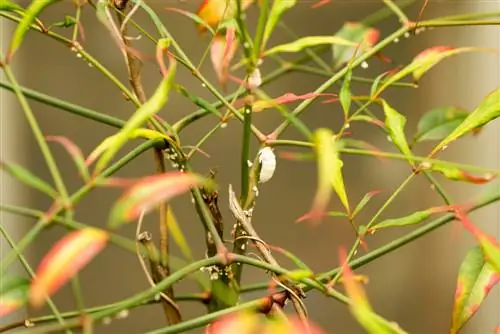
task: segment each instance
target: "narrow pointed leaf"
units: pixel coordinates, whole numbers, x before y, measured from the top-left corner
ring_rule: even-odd
[[[108,238],[108,234],[104,231],[93,228],[84,228],[84,229],[71,232],[57,242],[47,254],[43,258],[36,272],[36,276],[32,283],[29,292],[29,300],[31,304],[36,307],[42,306],[46,298],[50,296],[54,293],[72,277],[91,261],[106,245]]]
[[[271,100],[261,100],[257,101],[252,104],[252,111],[259,112],[266,109],[273,108],[279,105],[291,103],[297,101],[311,99],[315,98],[319,96],[335,96],[335,94],[323,93],[308,93],[300,95],[297,95],[293,93],[286,93],[281,96]]]
[[[454,48],[446,46],[436,46],[423,51],[414,58],[412,62],[390,77],[380,87],[372,97],[375,98],[379,96],[383,90],[384,90],[392,84],[409,75],[412,74],[415,81],[420,80],[423,75],[441,61],[449,57],[463,53],[481,50],[478,48],[470,47],[458,48]]]
[[[344,114],[345,119],[347,119],[349,114],[352,100],[352,96],[350,84],[351,84],[352,76],[352,72],[351,63],[349,63],[349,66],[343,82],[341,88],[339,96],[340,101]]]
[[[13,177],[20,181],[29,187],[40,191],[55,199],[59,196],[56,190],[46,182],[31,173],[31,172],[20,165],[13,163],[9,163],[0,161],[0,169],[4,170]]]
[[[474,175],[463,171],[458,168],[453,166],[449,166],[445,164],[432,164],[429,170],[443,174],[447,178],[454,181],[461,181],[476,184],[484,184],[489,182],[493,180],[497,175],[486,173],[482,175]]]
[[[47,136],[46,139],[48,141],[56,142],[63,146],[72,158],[79,171],[81,176],[87,181],[90,177],[88,169],[85,163],[85,159],[83,154],[79,147],[66,137],[60,136]]]
[[[200,31],[209,31],[212,35],[216,34],[212,27],[206,21],[196,14],[188,11],[177,8],[171,7],[166,7],[165,10],[179,13],[189,18],[196,23],[199,28]]]
[[[394,109],[384,100],[383,105],[384,112],[386,117],[385,122],[386,127],[389,133],[389,135],[392,141],[398,148],[407,158],[411,158],[412,154],[408,144],[406,138],[404,131],[405,126],[406,122],[406,118]]]
[[[5,316],[15,311],[21,307],[26,304],[27,300],[28,292],[29,285],[30,283],[27,279],[15,277],[3,277],[0,281],[0,319]]]
[[[162,81],[151,98],[142,105],[125,124],[118,134],[112,145],[103,153],[96,165],[96,172],[102,171],[115,155],[122,146],[127,142],[134,131],[141,127],[152,117],[162,109],[168,100],[170,88],[172,87],[173,80],[176,70],[176,62],[171,60],[171,65],[167,76]]]
[[[89,155],[85,161],[85,166],[90,166],[100,156],[109,149],[115,145],[120,139],[120,134],[116,134],[108,137],[103,140]],[[170,141],[169,137],[157,131],[149,129],[144,129],[135,129],[131,131],[127,134],[127,140],[142,138],[151,140],[158,139],[162,139]]]
[[[417,128],[417,132],[414,137],[414,142],[416,143],[424,141],[438,140],[442,140],[450,134],[466,119],[469,114],[467,111],[452,106],[448,107],[437,108],[430,111],[423,115],[418,124]]]
[[[61,0],[33,0],[30,5],[26,10],[23,18],[19,24],[14,32],[9,49],[8,54],[8,58],[12,57],[21,44],[26,34],[30,27],[35,21],[37,17],[44,9]]]
[[[375,225],[371,230],[373,231],[389,227],[394,227],[398,226],[398,227],[418,224],[424,221],[430,217],[436,211],[432,209],[427,209],[429,210],[424,210],[415,212],[407,216],[399,218],[385,220]]]
[[[363,50],[364,48],[373,46],[378,40],[380,36],[379,30],[364,25],[358,22],[346,22],[342,28],[334,35],[336,37],[344,39],[354,43],[354,46],[360,45],[360,49]],[[356,47],[337,44],[334,44],[332,49],[333,59],[333,65],[334,69],[337,69],[352,59],[356,51]]]
[[[236,39],[235,30],[231,28],[227,30],[225,36],[219,35],[216,36],[213,41],[210,49],[210,53],[212,64],[218,80],[221,85],[225,88],[229,74],[229,67],[230,63],[234,56],[237,50],[238,46],[238,42]]]
[[[282,53],[293,53],[301,51],[307,48],[313,47],[315,46],[329,44],[349,46],[356,46],[356,44],[340,37],[332,36],[309,36],[300,38],[292,42],[275,46],[265,51],[263,56],[268,56],[273,54]]]
[[[480,104],[477,108],[468,115],[462,123],[457,127],[432,151],[431,155],[435,154],[453,141],[459,138],[473,130],[484,125],[500,116],[500,87],[489,94]]]
[[[148,212],[159,204],[169,200],[173,197],[187,192],[192,188],[204,185],[211,186],[210,180],[196,174],[176,172],[169,172],[161,174],[142,178],[128,189],[119,199],[115,204],[111,212],[109,222],[109,226],[114,228],[123,223],[132,221],[138,219],[142,211]]]
[[[265,49],[265,45],[266,45],[276,25],[279,21],[284,12],[290,9],[297,4],[297,0],[273,0],[273,2],[264,31],[262,49]]]
[[[348,296],[350,299],[349,308],[352,314],[368,333],[373,334],[401,334],[406,333],[396,323],[390,322],[387,320],[374,313],[372,309],[362,285],[357,281],[354,274],[346,261],[346,257],[345,250],[342,250],[340,258],[340,263],[344,264],[342,267],[342,277],[344,286]]]
[[[380,193],[379,189],[375,191],[372,191],[365,194],[354,210],[352,216],[352,218],[355,218],[368,203],[372,198]]]
[[[190,247],[173,213],[171,206],[169,204],[168,208],[167,217],[168,225],[168,229],[174,241],[177,245],[187,260],[193,260],[194,258]]]
[[[318,183],[316,193],[310,213],[306,215],[317,222],[323,215],[331,197],[332,186],[346,209],[349,213],[349,205],[343,179],[342,172],[343,163],[339,155],[336,139],[331,131],[325,128],[320,128],[315,133],[314,140],[318,172]]]
[[[461,220],[464,226],[476,239],[478,241],[484,255],[485,261],[493,267],[497,274],[500,274],[500,243],[491,236],[486,234],[473,224],[468,218],[464,212],[458,211],[456,214],[457,218]]]
[[[460,268],[457,282],[453,312],[452,324],[450,334],[456,334],[463,326],[475,313],[494,285],[499,281],[500,277],[491,266],[486,261],[483,253],[480,247],[473,247],[467,254]]]

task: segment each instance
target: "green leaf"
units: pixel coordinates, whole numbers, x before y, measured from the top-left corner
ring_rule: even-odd
[[[301,51],[306,48],[313,47],[319,45],[330,44],[334,44],[350,46],[355,46],[356,44],[342,38],[334,36],[309,36],[301,38],[289,43],[279,45],[271,48],[264,52],[264,56],[268,56],[272,54],[281,53],[292,53]]]
[[[311,270],[307,269],[299,269],[291,271],[285,275],[282,275],[289,279],[296,282],[300,281],[304,279],[313,277],[314,273]]]
[[[383,103],[383,107],[386,118],[385,123],[387,129],[390,137],[392,141],[398,148],[410,161],[412,154],[408,144],[406,138],[404,131],[405,126],[406,122],[406,118],[394,109],[384,100]]]
[[[13,312],[21,307],[26,304],[28,297],[28,292],[30,281],[24,278],[14,277],[3,277],[0,281],[0,318],[1,318]]]
[[[392,76],[382,84],[378,90],[372,95],[373,99],[377,98],[383,90],[384,90],[392,84],[409,75],[412,74],[415,81],[418,81],[424,74],[441,61],[451,56],[467,52],[477,51],[481,49],[472,47],[454,48],[443,46],[437,46],[425,50],[415,57],[411,63]]]
[[[334,36],[354,43],[354,46],[361,44],[361,48],[371,47],[377,42],[380,33],[377,29],[366,26],[358,22],[346,22],[340,30]],[[338,44],[334,44],[332,50],[334,69],[337,69],[352,59],[355,53],[355,47]]]
[[[391,227],[400,226],[398,227],[411,225],[418,224],[424,221],[429,218],[432,214],[436,212],[435,210],[431,209],[426,209],[428,210],[418,211],[413,213],[407,216],[399,218],[393,219],[388,219],[381,222],[376,225],[370,230],[375,231],[383,228]]]
[[[471,131],[486,124],[487,123],[500,116],[500,88],[499,88],[489,94],[480,104],[477,108],[468,115],[462,123],[457,127],[432,151],[431,156],[435,155],[439,151],[448,145],[453,141],[461,137]]]
[[[296,5],[297,1],[295,0],[273,0],[273,4],[271,8],[267,22],[265,28],[263,36],[263,41],[262,48],[263,50],[265,46],[270,37],[272,32],[279,21],[284,12],[289,9]]]
[[[349,66],[340,90],[339,98],[344,114],[345,119],[347,119],[349,114],[352,100],[352,95],[350,86],[352,78],[352,69],[351,64],[353,63],[349,63]]]
[[[452,324],[450,334],[456,334],[463,326],[475,313],[479,308],[481,304],[495,284],[499,281],[500,277],[491,266],[486,261],[483,253],[480,247],[473,247],[467,254],[460,268],[457,283],[453,311]]]
[[[417,132],[414,137],[414,142],[416,143],[424,141],[438,140],[442,140],[457,128],[469,114],[467,111],[451,106],[447,107],[444,107],[433,109],[422,116],[417,127]]]
[[[113,143],[103,154],[97,163],[95,173],[102,171],[118,151],[129,139],[134,132],[145,124],[148,120],[162,109],[168,100],[170,89],[172,85],[176,70],[176,62],[171,60],[171,65],[167,76],[162,81],[151,98],[140,107],[127,122],[117,135],[117,136]]]
[[[192,253],[191,249],[174,215],[170,205],[169,204],[167,215],[168,229],[173,239],[183,254],[186,259],[191,261],[194,259]]]
[[[489,173],[482,175],[473,175],[469,173],[463,171],[456,167],[447,165],[444,163],[440,163],[436,164],[432,164],[429,168],[425,168],[435,172],[443,174],[447,178],[454,181],[462,181],[475,184],[482,184],[487,183],[493,180],[497,175]]]
[[[63,146],[72,158],[80,173],[84,180],[89,180],[90,178],[89,172],[87,167],[85,161],[83,154],[79,147],[74,144],[71,140],[66,137],[62,136],[47,136],[46,139],[48,141],[56,142]]]
[[[0,162],[0,168],[4,170],[12,176],[20,181],[26,185],[30,187],[38,190],[42,192],[55,199],[58,197],[57,191],[47,183],[41,179],[34,175],[28,170],[21,166],[14,163]]]
[[[368,203],[373,197],[380,193],[380,191],[375,190],[377,191],[372,191],[365,194],[354,210],[354,211],[351,218],[354,219],[359,213]]]
[[[365,291],[360,283],[355,280],[354,274],[346,261],[345,251],[341,255],[340,262],[345,264],[342,268],[342,277],[344,286],[347,294],[350,299],[349,308],[352,314],[368,333],[373,334],[401,334],[406,333],[396,323],[390,322],[373,312],[372,308],[369,302]]]
[[[167,201],[174,197],[189,191],[191,188],[203,185],[208,187],[212,185],[211,180],[193,173],[177,172],[166,172],[168,173],[159,174],[142,178],[131,186],[120,198],[114,205],[110,214],[109,223],[110,227],[115,228],[125,222],[129,222],[138,219],[142,211],[148,212],[156,207],[159,203]]]
[[[17,12],[23,12],[24,10],[24,8],[18,4],[8,0],[0,0],[0,11]]]
[[[330,199],[332,186],[346,209],[349,213],[349,205],[343,179],[342,172],[343,163],[339,156],[338,146],[336,140],[337,140],[330,129],[322,128],[315,131],[314,141],[318,168],[318,184],[316,193],[311,211],[307,216],[317,219],[323,215]]]
[[[390,74],[388,73],[390,72],[384,72],[382,73],[376,77],[371,86],[370,92],[370,96],[374,96],[374,95],[376,92],[382,81],[383,78]]]
[[[62,0],[34,0],[26,10],[23,18],[19,24],[14,32],[9,49],[8,58],[12,57],[21,44],[26,34],[30,27],[35,21],[37,17],[44,9],[53,4]]]

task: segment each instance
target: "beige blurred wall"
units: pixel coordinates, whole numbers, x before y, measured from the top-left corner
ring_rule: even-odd
[[[456,239],[456,229],[447,226],[359,270],[371,278],[367,290],[375,309],[384,316],[397,322],[410,333],[444,333],[449,325],[456,275],[459,264],[472,240],[463,233]],[[265,241],[288,249],[298,255],[317,272],[336,266],[338,246],[349,246],[353,239],[352,230],[347,224],[327,220],[317,227],[292,223],[310,207],[315,185],[315,167],[311,164],[279,160],[277,172],[272,181],[262,186],[254,217],[254,224]],[[22,83],[28,87],[125,119],[133,112],[132,106],[124,101],[113,85],[66,48],[40,35],[31,32],[15,60]],[[498,60],[491,56],[477,55],[454,59],[439,66],[422,81],[421,88],[415,91],[395,89],[386,95],[393,106],[408,117],[408,130],[414,132],[417,118],[431,107],[456,103],[468,108],[474,107],[489,90],[498,85]],[[145,289],[147,284],[135,257],[111,246],[81,273],[86,305],[97,305],[115,301]],[[377,189],[387,190],[368,207],[358,223],[364,223],[409,173],[403,164],[385,163],[361,157],[345,157],[346,181],[352,203],[358,202],[366,191]],[[345,20],[356,21],[380,7],[380,1],[336,1],[320,10],[310,10],[308,2],[302,2],[286,16],[287,22],[300,35],[335,33]],[[228,227],[232,226],[225,190],[228,183],[239,184],[240,124],[233,122],[218,133],[202,147],[212,155],[210,159],[198,157],[195,161],[196,169],[203,173],[210,167],[218,167],[222,210]],[[405,64],[422,49],[437,44],[498,46],[498,28],[460,29],[437,30],[403,40],[384,51],[399,64]],[[31,102],[45,134],[69,136],[87,154],[106,136],[112,134],[114,129],[72,116],[46,106]],[[95,22],[95,14],[86,9],[83,19],[86,35],[85,48],[121,79],[126,80],[123,59],[103,27]],[[309,294],[306,302],[312,318],[331,333],[363,333],[343,306],[314,292]],[[499,166],[495,155],[498,150],[497,130],[491,127],[477,139],[464,140],[467,151],[461,146],[446,152],[446,157],[491,166]],[[127,319],[113,321],[111,325],[99,327],[96,333],[140,333],[164,324],[159,306],[133,310]],[[423,179],[418,179],[388,209],[384,217],[396,217],[440,202]],[[104,226],[111,205],[120,193],[109,189],[100,189],[78,204],[76,219],[93,225]],[[165,13],[162,18],[188,54],[199,60],[208,40],[198,37],[190,21],[179,15]],[[189,200],[176,200],[175,213],[199,257],[203,255],[203,233]],[[269,86],[269,95],[277,96],[289,91],[298,94],[311,91],[323,82],[321,78],[294,74]],[[339,106],[316,103],[304,115],[303,120],[312,127],[328,126],[335,130],[340,127]],[[498,291],[494,291],[488,302],[489,308],[483,308],[469,326],[470,333],[490,333],[498,321]],[[449,14],[470,10],[486,10],[497,4],[481,2],[431,2],[425,17]],[[62,148],[51,146],[72,192],[81,185],[73,165]],[[50,179],[32,135],[26,134],[24,138],[29,165],[42,177]],[[35,264],[64,231],[55,228],[43,234],[32,248],[31,263]],[[175,94],[160,116],[173,120],[195,109],[189,102]],[[120,176],[138,176],[154,172],[152,154],[146,154],[121,172]],[[391,149],[386,139],[370,127],[352,126],[353,135],[373,141],[379,147]],[[177,77],[180,82],[202,96],[209,98],[209,94],[189,72],[180,70]],[[282,119],[273,111],[254,116],[257,127],[271,131]],[[186,131],[182,139],[186,145],[193,144],[203,136],[212,119]],[[146,65],[144,76],[145,87],[150,94],[160,78],[152,65]],[[368,242],[371,249],[407,232],[403,230],[377,235]],[[55,296],[55,301],[65,310],[74,306],[70,291],[66,289]],[[68,2],[46,13],[46,20],[55,19],[74,10]],[[487,220],[493,232],[498,221],[498,209],[490,209],[477,218]],[[245,283],[267,279],[262,272],[246,270]],[[51,203],[34,193],[29,204],[43,210]],[[457,201],[471,194],[470,187],[454,187],[452,192]],[[374,77],[386,67],[374,60],[365,74]],[[203,308],[184,303],[181,307],[189,317],[198,314]],[[382,25],[383,37],[397,27],[397,20],[391,19]],[[178,290],[186,292],[196,288],[192,282],[183,282]],[[206,61],[201,70],[213,81],[215,76]],[[155,232],[155,218],[152,214],[144,227]],[[367,94],[369,86],[357,85],[355,95]],[[131,238],[134,234],[134,225],[122,230]],[[153,48],[141,40],[140,45],[151,53]],[[160,12],[164,3],[150,2]],[[14,106],[8,113],[17,115],[22,112]],[[301,137],[291,130],[285,136]],[[191,1],[186,7],[194,9],[196,1]],[[408,11],[415,18],[418,7]],[[273,41],[285,41],[283,34]],[[487,153],[477,147],[491,149]],[[173,1],[171,7],[181,4]]]

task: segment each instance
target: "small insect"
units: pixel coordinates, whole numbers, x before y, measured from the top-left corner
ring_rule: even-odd
[[[274,153],[272,148],[268,147],[264,147],[258,152],[259,157],[259,161],[261,165],[259,176],[259,183],[264,183],[270,180],[275,172],[276,166],[276,157]]]

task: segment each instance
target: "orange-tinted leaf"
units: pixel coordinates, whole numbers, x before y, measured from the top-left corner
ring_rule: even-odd
[[[330,3],[332,1],[330,0],[320,0],[318,1],[312,5],[311,6],[312,9],[316,9]]]
[[[346,22],[344,25],[335,35],[336,36],[360,45],[361,49],[375,45],[380,36],[380,30],[366,26],[358,22]],[[340,45],[333,45],[332,49],[334,61],[334,68],[338,68],[352,59],[356,51],[356,47]]]
[[[490,264],[494,268],[499,275],[500,273],[500,244],[492,236],[488,235],[483,232],[470,221],[465,213],[461,210],[457,210],[456,213],[457,218],[461,221],[466,229],[476,238],[479,243],[484,255],[486,262]]]
[[[37,270],[35,279],[33,281],[29,291],[29,300],[32,305],[39,308],[44,302],[46,298],[54,293],[76,273],[82,269],[90,260],[104,248],[108,240],[108,234],[104,231],[93,228],[87,228],[80,230],[71,232],[57,242],[47,254],[43,258]]]
[[[489,174],[491,173],[486,173],[482,175],[473,175],[469,173],[463,171],[453,166],[449,166],[445,164],[432,164],[429,170],[443,174],[447,178],[451,180],[457,181],[461,181],[476,184],[484,184],[489,182],[493,180],[497,175]]]
[[[193,187],[204,185],[206,186],[211,185],[211,180],[196,174],[179,172],[168,172],[161,174],[142,178],[126,191],[115,204],[110,214],[109,225],[112,227],[116,227],[124,222],[129,222],[137,219],[143,211],[147,212],[162,202],[167,201],[173,197],[184,193],[188,191]]]
[[[197,13],[200,18],[205,21],[207,25],[211,26],[212,28],[216,28],[218,24],[225,20],[233,18],[236,12],[236,4],[235,0],[204,0],[199,9]],[[244,10],[252,4],[254,0],[242,0],[242,9]],[[198,28],[200,32],[206,31],[205,25],[199,25]]]
[[[72,158],[76,165],[81,175],[85,180],[89,179],[89,172],[87,167],[85,163],[85,159],[83,154],[80,148],[68,138],[63,136],[47,136],[46,139],[48,141],[56,142],[60,144],[65,148]]]
[[[271,100],[261,100],[257,101],[252,104],[252,111],[257,112],[267,109],[272,108],[278,105],[290,103],[297,101],[306,100],[315,98],[319,96],[336,96],[335,94],[323,93],[308,93],[300,95],[297,95],[293,93],[286,93],[281,96]]]
[[[494,285],[499,281],[500,277],[491,266],[486,261],[483,253],[480,247],[474,247],[467,254],[460,268],[457,282],[453,312],[453,316],[452,325],[450,333],[453,334],[457,333],[460,329],[475,313]]]
[[[227,29],[225,36],[219,35],[215,37],[211,47],[211,60],[219,82],[224,88],[228,78],[229,71],[229,67],[230,63],[236,52],[238,45],[234,28],[229,28],[231,29]]]
[[[382,333],[386,334],[401,334],[406,333],[396,323],[390,322],[373,312],[365,292],[361,283],[357,281],[355,276],[348,264],[345,249],[341,249],[340,254],[341,272],[345,289],[350,299],[349,307],[352,313],[357,320],[369,334],[378,334]]]
[[[232,334],[236,333],[247,334],[253,334],[260,324],[260,317],[258,314],[251,312],[241,312],[239,313],[231,314],[218,320],[211,324],[206,328],[205,334]]]
[[[0,280],[0,319],[4,316],[11,313],[15,311],[21,307],[26,303],[27,299],[27,291],[30,283],[27,279],[21,278],[17,278],[3,277]]]

